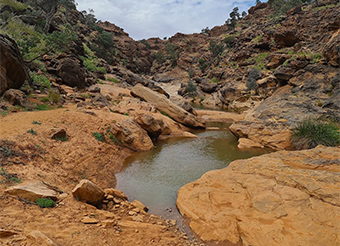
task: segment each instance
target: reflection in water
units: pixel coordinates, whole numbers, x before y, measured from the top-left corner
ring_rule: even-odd
[[[192,139],[171,139],[157,143],[157,148],[148,152],[137,153],[127,159],[121,172],[117,174],[117,189],[122,190],[128,197],[130,201],[137,199],[142,202],[149,208],[151,213],[173,218],[176,213],[171,216],[167,216],[165,212],[166,208],[171,208],[175,211],[176,206],[175,204],[178,189],[182,186],[199,178],[206,172],[211,170],[224,168],[232,161],[238,159],[242,159],[268,152],[267,150],[238,151],[237,147],[237,140],[227,129],[197,132],[198,138]]]

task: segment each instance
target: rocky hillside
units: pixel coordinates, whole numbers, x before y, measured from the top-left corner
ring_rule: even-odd
[[[130,87],[140,83],[175,99],[182,95],[185,100],[210,107],[221,107],[240,112],[251,109],[244,122],[240,122],[232,126],[231,130],[238,136],[247,138],[264,146],[276,149],[290,149],[291,128],[308,116],[325,118],[339,122],[339,49],[340,6],[335,2],[299,5],[282,14],[273,3],[262,3],[249,9],[248,15],[235,19],[234,26],[227,22],[210,30],[205,29],[199,34],[182,34],[178,33],[166,40],[157,38],[135,41],[119,27],[108,22],[97,21],[93,13],[77,12],[72,1],[59,2],[47,28],[41,24],[50,12],[49,5],[39,6],[30,1],[20,1],[9,0],[1,2],[2,49],[2,71],[9,70],[6,75],[2,72],[1,93],[10,88],[21,89],[34,103],[44,100],[48,105],[62,104],[68,101],[77,102],[81,99],[67,97],[63,84],[83,90],[105,78],[124,87]],[[11,75],[10,67],[23,67],[22,72]],[[5,95],[13,103],[20,100]],[[24,59],[17,57],[21,50]],[[266,132],[261,130],[263,125],[267,125]],[[39,16],[35,22],[30,18]],[[28,107],[24,102],[21,106]],[[166,92],[160,87],[167,88]]]

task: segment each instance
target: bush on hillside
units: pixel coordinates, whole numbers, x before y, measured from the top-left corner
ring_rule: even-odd
[[[299,150],[302,149],[310,149],[316,147],[317,145],[332,146],[338,146],[340,143],[340,135],[339,128],[333,123],[322,121],[318,119],[311,118],[307,118],[299,123],[292,129],[293,133],[291,140],[291,143],[294,148]]]
[[[252,90],[256,90],[258,86],[257,82],[256,81],[260,78],[260,74],[259,70],[258,70],[254,68],[249,72],[247,79],[246,80],[246,86],[249,91]]]
[[[220,44],[219,45],[216,41],[212,40],[213,41],[210,41],[209,47],[209,51],[211,52],[214,57],[216,57],[220,55],[224,50],[224,46]]]
[[[186,93],[187,93],[192,97],[196,96],[197,92],[197,86],[191,81],[189,81],[187,87],[185,89]]]

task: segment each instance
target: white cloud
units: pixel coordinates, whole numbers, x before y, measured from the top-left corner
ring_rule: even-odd
[[[92,1],[86,0],[76,0],[78,10],[84,10],[93,9],[98,20],[109,21],[123,28],[130,36],[136,40],[145,39],[152,37],[160,37],[160,38],[173,36],[176,32],[187,33],[191,33],[200,32],[203,28],[207,27],[211,28],[217,25],[222,25],[228,17],[233,8],[238,6],[241,12],[248,9],[253,3],[253,1],[241,0],[234,1],[204,0],[144,0],[140,1],[134,0],[96,0]]]

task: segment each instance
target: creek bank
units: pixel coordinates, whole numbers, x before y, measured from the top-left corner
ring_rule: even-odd
[[[6,236],[0,238],[0,243],[12,245],[19,244],[42,245],[38,238],[45,238],[44,242],[49,239],[59,245],[117,245],[132,245],[150,243],[150,245],[200,245],[194,241],[189,241],[186,235],[173,225],[175,223],[147,213],[142,209],[138,213],[136,207],[140,205],[136,201],[135,205],[110,200],[108,196],[104,197],[104,204],[109,211],[105,211],[88,204],[81,203],[70,195],[76,183],[85,178],[97,184],[100,188],[115,187],[116,183],[115,173],[119,172],[124,159],[133,152],[127,148],[116,143],[109,138],[113,125],[145,113],[135,109],[127,113],[115,113],[107,107],[100,107],[89,105],[81,107],[71,104],[57,110],[12,113],[0,119],[0,156],[2,164],[0,179],[0,214],[1,228]],[[5,193],[5,189],[21,181],[30,182],[35,180],[45,181],[54,186],[58,187],[63,191],[62,195],[55,208],[42,209],[15,196]],[[147,112],[163,122],[163,134],[184,136],[187,128],[179,125],[168,117],[156,112]],[[52,138],[62,129],[66,138]],[[91,98],[85,98],[84,102],[90,102]],[[119,107],[123,111],[127,108]]]
[[[335,245],[339,245],[340,197],[339,175],[340,159],[340,152],[338,147],[327,147],[319,146],[315,149],[300,151],[282,151],[248,159],[234,161],[225,169],[211,171],[205,174],[199,179],[182,187],[178,192],[177,205],[182,215],[190,220],[190,227],[203,241],[236,245]]]

